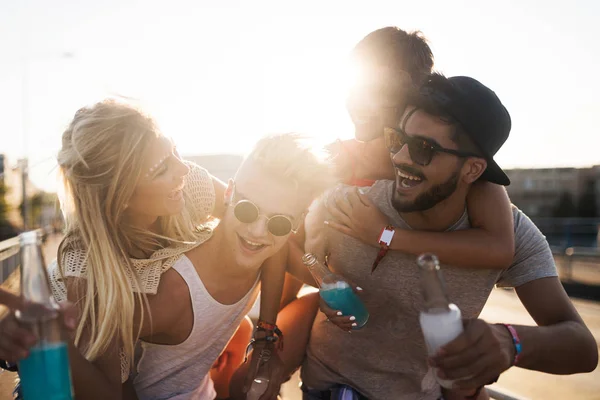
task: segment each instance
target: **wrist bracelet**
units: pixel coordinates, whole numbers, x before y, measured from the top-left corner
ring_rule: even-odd
[[[391,244],[395,231],[394,227],[392,225],[388,225],[383,228],[378,240],[378,244],[380,245],[380,249],[372,266],[371,273],[373,273],[387,253]]]
[[[17,365],[15,362],[14,364],[4,360],[0,360],[0,368],[4,369],[5,370],[13,372],[17,372],[18,370]]]
[[[515,350],[515,355],[513,360],[511,366],[513,366],[517,364],[520,358],[520,355],[522,351],[522,347],[520,339],[516,330],[512,325],[508,324],[502,324],[509,332],[512,338],[513,343]]]
[[[283,344],[284,346],[283,338],[283,334],[276,324],[272,324],[262,320],[258,320],[256,328],[256,331],[263,331],[267,332],[267,337],[276,337],[277,340],[272,340],[273,342],[277,342],[277,350],[283,350]]]
[[[276,324],[269,323],[263,320],[258,320],[257,325],[256,327],[265,330],[270,331],[274,331],[277,326]]]

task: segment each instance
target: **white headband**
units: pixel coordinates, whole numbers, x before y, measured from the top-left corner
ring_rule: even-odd
[[[150,177],[150,176],[165,160],[171,156],[171,154],[168,154],[162,158],[153,166],[149,169],[145,176],[146,178]]]

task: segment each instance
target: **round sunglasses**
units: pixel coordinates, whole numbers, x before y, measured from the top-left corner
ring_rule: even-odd
[[[404,130],[400,128],[384,127],[384,134],[385,144],[391,154],[397,154],[406,144],[408,147],[409,154],[413,162],[422,166],[427,166],[432,160],[435,154],[440,152],[454,155],[460,157],[480,157],[473,153],[459,151],[457,150],[444,148],[436,143],[431,142],[423,138],[408,136]]]
[[[234,206],[234,215],[240,222],[248,224],[253,223],[259,219],[263,214],[260,213],[260,209],[250,200],[239,200]],[[267,228],[269,232],[275,236],[286,236],[291,232],[295,233],[297,232],[294,228],[291,218],[285,215],[274,215],[269,217],[264,215],[267,219]]]

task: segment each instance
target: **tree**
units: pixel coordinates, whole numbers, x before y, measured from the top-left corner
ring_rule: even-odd
[[[8,217],[8,212],[10,211],[10,207],[5,198],[5,196],[8,190],[3,181],[0,181],[0,241],[2,241],[17,236],[18,232],[13,225],[9,222]]]
[[[38,192],[29,197],[28,201],[30,221],[31,227],[42,227],[39,225],[43,223],[47,223],[50,221],[42,221],[42,214],[44,209],[49,207],[57,211],[57,205],[58,201],[55,193]],[[21,203],[20,208],[22,215],[23,213],[23,203]]]
[[[5,195],[6,195],[8,191],[4,183],[5,182],[0,181],[0,223],[6,222],[8,217],[7,215],[10,208],[7,202],[6,203]]]
[[[596,182],[592,180],[588,180],[586,183],[585,189],[579,199],[577,209],[579,217],[588,218],[595,218],[599,215],[597,205],[595,186]]]
[[[553,213],[553,217],[562,218],[566,218],[575,217],[577,214],[577,210],[574,203],[571,193],[565,191],[561,195],[554,209]]]

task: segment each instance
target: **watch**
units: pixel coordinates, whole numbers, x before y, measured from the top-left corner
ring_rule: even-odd
[[[371,274],[373,273],[382,259],[384,258],[388,251],[394,236],[395,230],[393,226],[389,225],[382,229],[378,242],[380,246],[380,249],[374,262],[372,266]]]

